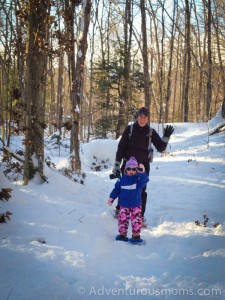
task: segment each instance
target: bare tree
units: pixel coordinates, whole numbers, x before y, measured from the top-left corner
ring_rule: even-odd
[[[211,38],[212,32],[211,34],[212,19],[211,4],[211,0],[207,0],[207,27],[206,25],[207,31],[207,45],[208,61],[207,80],[207,85],[206,104],[206,115],[208,118],[209,120],[210,116],[210,111],[212,96],[212,45]]]
[[[222,117],[225,118],[225,98],[222,103]]]
[[[204,54],[202,50],[201,35],[199,20],[197,10],[197,6],[194,0],[193,5],[193,9],[196,22],[197,26],[196,25],[196,30],[193,31],[194,37],[196,41],[196,46],[194,50],[196,53],[196,63],[198,70],[197,80],[195,80],[197,84],[196,87],[197,91],[196,104],[196,113],[197,117],[196,119],[200,121],[204,114],[203,110],[204,112],[203,106],[204,108],[204,103],[202,100],[204,94],[203,94],[204,74],[204,58],[205,58]]]
[[[119,111],[116,132],[116,138],[118,138],[121,134],[123,130],[124,120],[124,114],[125,108],[128,104],[129,103],[130,91],[130,79],[131,57],[131,50],[132,34],[133,30],[132,9],[132,1],[130,0],[126,0],[125,6],[124,19],[124,45],[123,66],[123,79],[122,90],[119,99],[118,103],[119,105]]]
[[[155,53],[150,54],[154,57],[155,73],[154,71],[155,84],[155,88],[154,88],[156,96],[159,99],[160,105],[159,109],[157,109],[157,117],[158,122],[163,122],[163,78],[164,74],[163,70],[164,66],[164,39],[165,35],[164,20],[164,2],[159,1],[159,5],[155,7],[153,6],[152,1],[149,0],[150,14],[152,17],[154,30],[153,28],[154,35],[154,39],[152,39],[152,43],[154,41],[156,49]],[[160,19],[157,15],[159,8],[161,8],[161,16]],[[161,23],[162,27],[161,32],[159,28]],[[160,39],[160,35],[161,37],[161,42]],[[157,104],[156,107],[157,108]]]
[[[92,30],[90,42],[90,53],[91,51],[90,58],[90,85],[89,96],[88,115],[88,119],[87,138],[87,142],[89,142],[91,132],[92,120],[92,107],[93,109],[92,102],[94,94],[94,80],[93,76],[94,62],[95,42],[95,34],[96,26],[98,18],[99,8],[99,0],[95,0],[95,17],[93,21],[93,25]]]
[[[10,81],[11,74],[11,69],[13,64],[12,47],[12,40],[15,35],[13,33],[14,29],[12,23],[12,3],[8,4],[4,0],[2,4],[1,2],[1,7],[0,11],[4,13],[4,25],[0,24],[2,28],[0,38],[1,36],[1,40],[3,47],[3,52],[0,57],[1,71],[1,95],[2,103],[1,116],[0,114],[1,121],[4,125],[2,128],[3,135],[3,139],[7,144],[8,147],[10,143],[11,128],[12,108],[12,97],[10,97],[9,91],[13,89],[12,83]],[[0,21],[3,23],[2,18]],[[13,73],[13,78],[15,75]]]
[[[44,122],[44,116],[45,112],[44,99],[46,83],[47,51],[47,38],[48,24],[49,8],[50,2],[41,2],[38,0],[30,0],[27,7],[28,15],[28,34],[27,53],[26,66],[25,87],[26,117],[25,149],[24,178],[24,184],[28,184],[29,181],[37,171],[43,180],[44,176],[43,171],[44,159],[44,152],[43,139],[45,123]]]
[[[185,39],[184,60],[184,70],[183,75],[184,73],[183,86],[183,95],[184,115],[184,122],[188,122],[189,120],[189,89],[190,81],[191,61],[191,21],[190,23],[191,17],[191,13],[190,2],[187,0],[185,0]]]
[[[75,77],[72,83],[71,97],[72,105],[72,122],[71,147],[72,151],[71,160],[71,166],[72,170],[81,170],[80,152],[79,131],[80,115],[81,103],[83,99],[84,70],[85,60],[87,48],[88,47],[87,40],[87,35],[89,28],[91,8],[91,0],[87,0],[83,5],[82,13],[80,21],[80,28],[77,53],[77,58],[75,72]]]
[[[224,99],[225,99],[225,75],[224,60],[222,54],[222,50],[223,38],[221,32],[222,29],[220,25],[221,25],[219,20],[222,18],[220,11],[221,9],[219,2],[213,0],[215,9],[214,12],[215,16],[216,17],[212,18],[213,26],[215,30],[216,45],[217,49],[218,57],[219,61],[220,73],[222,84],[222,92],[223,94],[221,98]],[[224,9],[223,8],[222,11],[224,15],[225,13]]]
[[[148,51],[147,31],[146,28],[146,13],[145,0],[141,0],[140,2],[141,12],[141,16],[142,24],[141,22],[142,34],[142,54],[143,60],[144,80],[144,88],[145,102],[145,106],[149,108],[151,104],[152,84],[149,71]]]
[[[174,42],[175,38],[176,28],[175,23],[176,25],[176,18],[175,20],[176,15],[177,5],[176,1],[174,1],[173,6],[172,24],[170,42],[169,40],[170,45],[169,60],[168,72],[167,77],[167,85],[166,96],[165,103],[166,101],[165,114],[165,122],[167,123],[169,120],[169,112],[171,93],[172,72],[173,63],[173,59],[174,53],[173,54],[174,48]]]

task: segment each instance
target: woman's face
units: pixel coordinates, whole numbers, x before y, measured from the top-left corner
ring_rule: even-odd
[[[145,115],[145,114],[140,114],[140,116],[139,114],[137,119],[139,126],[144,127],[148,122],[148,116]]]

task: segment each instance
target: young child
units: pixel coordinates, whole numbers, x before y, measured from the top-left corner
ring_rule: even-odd
[[[141,163],[138,167],[138,163],[135,157],[131,157],[126,163],[123,176],[117,180],[114,188],[110,194],[110,198],[108,200],[108,204],[111,206],[114,200],[119,196],[120,212],[119,210],[118,227],[119,234],[116,238],[117,240],[128,241],[127,234],[130,219],[131,220],[132,230],[132,240],[142,241],[140,237],[141,229],[142,225],[141,208],[141,193],[142,189],[146,184],[149,180],[148,176],[145,172],[144,166]]]

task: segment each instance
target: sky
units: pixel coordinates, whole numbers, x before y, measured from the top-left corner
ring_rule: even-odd
[[[110,299],[189,299],[225,299],[225,221],[224,217],[225,205],[225,133],[221,132],[208,136],[208,132],[225,123],[219,112],[209,123],[174,123],[175,131],[163,156],[155,151],[150,174],[150,181],[147,188],[148,198],[146,213],[147,228],[142,230],[141,235],[145,241],[145,245],[135,245],[114,240],[117,234],[117,221],[113,217],[113,207],[107,206],[107,200],[116,180],[109,179],[119,139],[94,140],[81,146],[82,168],[86,175],[83,185],[63,175],[63,170],[68,167],[69,147],[69,137],[64,138],[60,151],[51,136],[45,137],[46,152],[56,167],[46,167],[45,172],[48,182],[40,184],[38,178],[34,178],[27,186],[22,186],[21,175],[10,173],[7,178],[2,174],[6,167],[2,162],[0,166],[0,188],[13,188],[10,200],[0,204],[0,212],[12,211],[11,219],[0,225],[0,281],[1,299],[20,300]],[[22,137],[15,136],[10,144],[14,150],[22,148]],[[100,171],[96,171],[94,163],[98,165]],[[151,125],[158,131],[158,124]],[[204,227],[205,218],[209,219]]]

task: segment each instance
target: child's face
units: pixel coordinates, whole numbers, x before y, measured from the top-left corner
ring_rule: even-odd
[[[133,166],[126,168],[126,172],[128,176],[131,176],[136,174],[137,172],[137,168],[135,167],[131,167]]]

